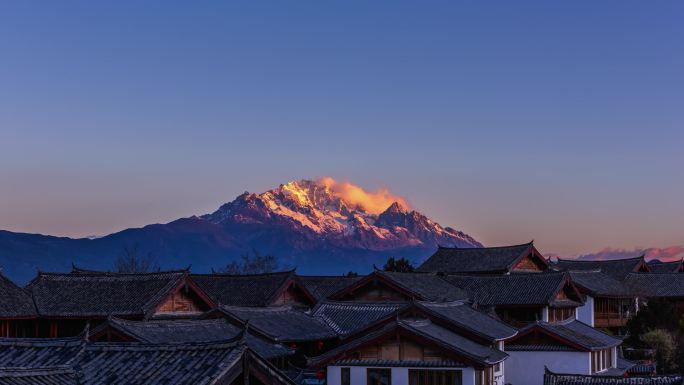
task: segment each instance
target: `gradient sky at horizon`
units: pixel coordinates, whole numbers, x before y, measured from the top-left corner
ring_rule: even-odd
[[[209,212],[246,190],[261,192],[293,179],[333,176],[372,189],[386,187],[438,222],[461,229],[489,246],[533,240],[544,252],[571,255],[611,247],[660,247],[684,244],[684,151],[684,3],[680,1],[627,1],[364,2],[354,1],[176,2],[172,1],[60,2],[7,1],[0,3],[0,229],[72,236],[105,234],[126,228]]]

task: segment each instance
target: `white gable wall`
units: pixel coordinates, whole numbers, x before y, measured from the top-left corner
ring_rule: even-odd
[[[545,365],[550,370],[557,373],[580,374],[590,374],[591,367],[590,362],[590,352],[545,351],[507,351],[510,357],[506,360],[505,373],[506,382],[512,385],[543,385],[544,371]]]
[[[411,368],[405,367],[392,367],[391,369],[392,385],[409,385],[409,380],[408,373]],[[367,385],[366,370],[370,367],[358,366],[350,366],[351,385]],[[462,372],[463,385],[475,385],[475,370],[472,368],[431,368],[414,368],[417,369],[440,370],[458,370]],[[341,368],[346,366],[327,366],[327,385],[341,385]]]
[[[580,321],[593,327],[594,325],[594,300],[592,296],[587,296],[586,301],[583,306],[576,308],[576,318]]]

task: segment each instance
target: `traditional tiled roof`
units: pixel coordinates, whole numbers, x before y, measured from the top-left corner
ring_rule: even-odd
[[[516,329],[497,319],[473,308],[471,303],[460,301],[454,301],[456,302],[442,303],[420,302],[416,304],[419,307],[427,310],[428,314],[433,314],[453,324],[458,327],[483,338],[487,340],[494,341],[502,340],[513,336],[518,333]]]
[[[294,281],[307,294],[306,288],[300,284],[293,270],[291,271],[248,275],[214,274],[195,274],[191,275],[194,281],[216,302],[222,305],[233,306],[251,306],[256,307],[269,306],[281,291],[284,290],[289,283]]]
[[[480,305],[500,306],[505,305],[554,305],[556,295],[570,280],[568,274],[561,272],[547,272],[543,273],[526,273],[503,275],[449,275],[444,278],[454,285],[466,290],[474,301]],[[556,305],[569,306],[579,306],[582,299],[578,298],[576,300]]]
[[[62,365],[67,365],[84,349],[86,342],[82,336],[77,337],[41,339],[33,338],[0,338],[0,367],[44,367]]]
[[[594,271],[599,270],[611,276],[616,279],[621,280],[625,278],[630,273],[642,270],[648,271],[650,269],[643,256],[633,258],[609,260],[587,260],[565,259],[558,259],[554,266],[555,269],[565,271],[572,271],[589,270]]]
[[[436,346],[445,351],[460,358],[456,362],[479,366],[490,366],[502,361],[506,358],[507,354],[491,347],[479,344],[473,341],[429,321],[425,319],[405,319],[392,322],[377,330],[359,336],[319,356],[308,360],[310,365],[319,366],[345,358],[345,354],[367,344],[375,342],[388,335],[394,336],[398,333],[410,335],[429,341]]]
[[[502,273],[509,272],[516,263],[534,247],[532,242],[524,244],[496,247],[468,248],[451,248],[441,247],[420,266],[416,271],[425,272],[458,273]],[[541,263],[546,263],[543,258],[539,258]]]
[[[520,329],[518,335],[509,340],[506,345],[506,350],[510,351],[523,350],[559,350],[555,346],[548,349],[535,345],[532,346],[516,343],[532,333],[538,332],[551,337],[571,348],[578,350],[589,351],[599,350],[614,347],[621,344],[622,340],[613,337],[580,321],[573,319],[554,323],[538,321]]]
[[[78,373],[71,366],[51,366],[53,367],[35,368],[0,368],[0,385],[79,385]]]
[[[415,361],[409,360],[405,361],[391,360],[368,360],[345,359],[336,361],[331,364],[338,366],[353,366],[376,367],[406,367],[413,368],[417,367],[438,368],[457,368],[464,367],[463,363],[451,360],[419,361]]]
[[[290,306],[266,307],[262,308],[248,307],[222,306],[220,309],[226,316],[236,321],[243,323],[249,322],[249,328],[275,341],[285,341],[289,342],[318,340],[335,338],[338,334],[321,320]]]
[[[544,376],[544,385],[683,385],[682,376],[660,376],[636,377],[588,375],[570,374],[559,374],[553,373],[546,369]]]
[[[329,297],[333,299],[343,299],[348,295],[359,289],[373,284],[377,281],[382,282],[408,297],[412,299],[432,301],[450,301],[468,298],[468,293],[461,289],[451,284],[438,275],[433,273],[414,273],[388,272],[376,269],[374,272],[364,277],[334,294]]]
[[[160,344],[161,343],[182,343],[223,342],[237,337],[245,330],[232,324],[225,319],[181,320],[166,320],[132,321],[115,318],[111,319],[92,330],[92,335],[96,336],[99,332],[103,332],[109,327],[129,337],[135,341],[139,342]],[[246,345],[262,356],[268,359],[290,355],[294,351],[284,346],[267,340],[249,333],[246,337]]]
[[[669,262],[663,262],[656,260],[652,260],[648,262],[651,271],[655,273],[675,273],[684,272],[684,260],[675,261]]]
[[[21,344],[17,343],[0,345],[0,377],[17,379],[30,376],[35,379],[46,379],[44,384],[70,384],[62,382],[47,382],[57,377],[41,376],[59,370],[68,373],[68,366],[77,373],[80,385],[120,384],[172,385],[191,384],[204,385],[230,383],[243,371],[242,361],[248,356],[250,366],[259,368],[261,374],[270,377],[269,383],[276,385],[294,385],[291,381],[260,356],[252,352],[244,343],[243,336],[238,336],[232,340],[218,343],[149,344],[135,343],[93,343],[80,339],[74,350],[74,339],[53,340],[48,347],[44,341],[26,339]],[[59,350],[60,344],[69,348]],[[41,382],[29,382],[34,385]]]
[[[31,297],[26,291],[18,287],[10,280],[0,273],[0,318],[17,318],[32,317],[36,316],[36,310]]]
[[[332,330],[341,335],[346,335],[363,329],[371,324],[394,314],[401,309],[409,307],[409,303],[368,302],[342,302],[328,300],[320,303],[312,310],[313,317],[321,320],[327,324]]]
[[[684,298],[684,274],[680,273],[634,273],[628,275],[625,281],[626,285],[630,288],[635,295],[651,298],[657,297],[676,298]]]
[[[385,277],[404,288],[417,294],[417,299],[431,301],[450,301],[466,299],[469,297],[467,292],[451,284],[440,276],[432,273],[413,273],[387,272],[378,270],[376,273]]]
[[[26,289],[31,292],[39,315],[50,317],[105,317],[110,315],[127,316],[147,316],[161,300],[175,288],[182,283],[187,276],[186,270],[164,272],[124,274],[120,273],[92,272],[84,272],[76,274],[48,273],[39,273],[37,277],[29,283]]]
[[[591,270],[569,271],[572,281],[584,292],[593,296],[612,297],[633,297],[634,293],[628,285],[623,280],[619,280],[599,270]]]
[[[351,277],[345,276],[298,276],[299,280],[316,299],[318,301],[326,299],[335,293],[351,285],[363,277],[359,276]]]
[[[77,359],[75,363],[81,368],[86,383],[93,384],[186,384],[211,384],[224,377],[231,369],[241,371],[238,364],[247,347],[236,342],[224,343],[178,344],[143,344],[99,343],[89,344],[87,348]]]
[[[442,343],[447,347],[453,349],[470,358],[483,364],[494,364],[502,361],[506,359],[508,355],[498,350],[485,345],[481,345],[471,340],[433,323],[428,320],[403,320],[399,323],[426,337]]]

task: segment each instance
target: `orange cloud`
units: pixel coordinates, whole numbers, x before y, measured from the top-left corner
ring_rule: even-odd
[[[349,182],[339,182],[330,177],[322,177],[319,181],[335,195],[342,199],[346,203],[352,206],[358,206],[370,213],[379,214],[386,210],[392,203],[397,202],[405,208],[410,208],[407,202],[403,197],[393,194],[386,188],[382,188],[375,191],[367,191],[359,186]]]
[[[671,247],[659,248],[637,248],[633,249],[615,248],[607,247],[595,253],[580,255],[577,259],[590,260],[604,260],[637,257],[644,254],[647,260],[657,259],[663,262],[674,261],[679,260],[684,257],[684,246],[669,246]]]

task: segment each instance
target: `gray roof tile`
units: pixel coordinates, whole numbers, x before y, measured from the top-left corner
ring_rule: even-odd
[[[215,319],[191,320],[166,320],[134,321],[112,318],[92,331],[94,335],[109,326],[139,342],[158,344],[169,343],[186,343],[219,342],[234,339],[243,333],[244,329],[236,326],[221,318]],[[268,359],[290,355],[294,351],[282,345],[251,334],[246,336],[246,345],[263,357]]]
[[[544,384],[547,385],[683,385],[682,376],[660,376],[638,377],[611,376],[589,375],[567,374],[557,374],[546,370],[544,377]]]
[[[648,298],[659,297],[680,298],[684,297],[684,274],[680,273],[633,273],[626,276],[625,283],[635,295]]]
[[[177,271],[149,273],[126,274],[98,272],[64,274],[60,273],[41,273],[27,285],[27,290],[31,292],[39,315],[44,316],[91,317],[105,317],[109,315],[130,316],[140,316],[147,315],[157,303],[187,276],[187,271]]]
[[[394,314],[399,310],[411,306],[407,303],[366,302],[349,302],[325,301],[318,304],[312,311],[313,317],[321,320],[327,324],[330,328],[341,335],[347,335],[362,330],[371,324]]]
[[[524,255],[533,246],[532,242],[524,244],[498,247],[466,248],[451,248],[441,247],[420,266],[416,269],[421,272],[466,273],[499,273],[508,272],[518,259]]]
[[[540,306],[552,304],[557,293],[568,277],[564,272],[546,272],[544,273],[525,273],[502,275],[449,275],[444,278],[454,285],[467,291],[473,300],[479,305],[491,306],[512,305],[536,305]],[[581,303],[574,303],[575,307]]]
[[[31,317],[36,316],[36,310],[32,299],[29,293],[16,285],[10,280],[0,273],[0,317]]]
[[[326,299],[335,293],[351,285],[363,277],[359,276],[353,277],[341,276],[298,276],[299,280],[316,299],[318,301]]]
[[[517,340],[536,330],[542,330],[550,334],[558,337],[562,340],[567,341],[584,349],[589,351],[604,349],[617,346],[621,344],[622,340],[613,337],[578,320],[568,320],[564,321],[551,323],[538,321],[520,329],[518,336],[512,338],[509,346],[507,343],[507,350],[528,350],[526,346],[516,344]]]
[[[69,364],[77,354],[83,350],[85,345],[85,339],[80,336],[78,337],[53,339],[21,338],[0,338],[0,367],[43,367]]]
[[[321,320],[290,306],[284,306],[260,308],[249,307],[222,306],[220,309],[223,313],[242,323],[249,322],[250,330],[254,330],[270,338],[275,341],[285,341],[290,342],[319,340],[337,338],[337,333]]]
[[[650,260],[648,264],[652,272],[657,273],[673,273],[684,272],[684,260],[673,261],[669,262],[663,262],[655,260]]]
[[[513,336],[517,333],[516,329],[497,319],[491,316],[473,308],[471,304],[463,301],[454,301],[456,302],[441,303],[421,302],[416,305],[428,310],[429,313],[435,314],[447,320],[457,326],[483,338],[494,341],[508,338]]]
[[[387,278],[399,286],[418,295],[417,299],[431,301],[450,301],[468,299],[468,292],[455,286],[438,275],[431,273],[413,273],[387,272],[378,270],[376,273]]]
[[[577,286],[584,291],[593,296],[618,297],[633,297],[633,293],[629,286],[623,280],[619,280],[610,275],[605,273],[599,269],[596,270],[569,271],[570,276]]]
[[[641,269],[649,269],[648,264],[646,264],[643,256],[634,258],[609,260],[585,260],[559,259],[554,265],[555,269],[563,271],[578,271],[585,270],[595,271],[599,270],[611,276],[616,279],[621,280],[625,278],[630,273],[639,271]]]
[[[212,274],[191,274],[192,278],[204,292],[208,294],[216,303],[229,306],[251,306],[258,307],[270,305],[274,297],[284,286],[289,281],[296,278],[293,271],[248,275]]]
[[[291,381],[274,367],[249,349],[240,336],[230,341],[215,343],[210,342],[174,344],[108,343],[86,342],[82,339],[56,339],[51,341],[26,339],[22,342],[16,341],[0,340],[0,384],[19,385],[23,382],[8,382],[28,377],[37,381],[28,383],[35,384],[65,385],[72,382],[60,382],[74,377],[68,368],[77,373],[80,384],[89,385],[116,384],[121,385],[179,385],[183,384],[204,385],[215,384],[219,381],[226,381],[233,375],[237,375],[242,372],[241,360],[248,354],[252,365],[259,367],[273,379],[270,383],[281,385],[294,385]]]
[[[443,349],[464,359],[484,366],[489,366],[502,361],[506,358],[507,354],[491,347],[479,344],[458,334],[433,323],[426,319],[401,319],[387,324],[381,328],[359,336],[317,357],[310,358],[308,363],[314,366],[324,365],[328,362],[344,359],[344,354],[366,344],[387,335],[394,335],[398,329],[429,340]]]
[[[79,385],[78,373],[71,366],[52,366],[41,368],[0,368],[0,385]]]

